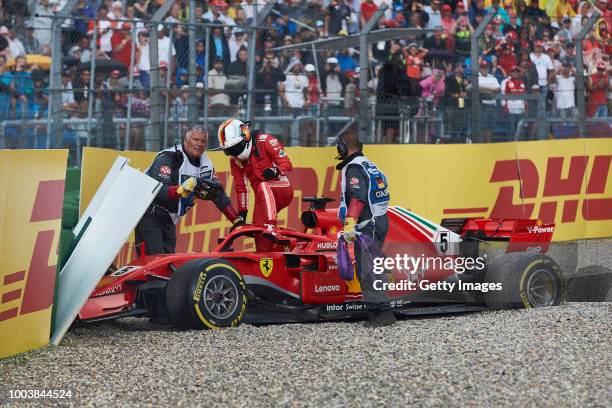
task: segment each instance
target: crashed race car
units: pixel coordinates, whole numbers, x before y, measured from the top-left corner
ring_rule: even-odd
[[[76,322],[90,322],[133,316],[148,317],[154,322],[171,324],[181,329],[230,327],[245,323],[255,324],[355,319],[364,318],[371,304],[363,301],[359,282],[341,279],[336,261],[337,233],[341,228],[336,209],[325,208],[332,198],[303,198],[311,207],[302,213],[303,231],[278,227],[272,251],[259,253],[249,243],[265,230],[265,226],[247,225],[238,228],[219,240],[215,249],[208,253],[184,253],[139,257],[129,264],[105,275],[80,311]],[[400,251],[408,245],[416,245],[420,254],[443,261],[469,257],[482,259],[482,265],[463,266],[460,271],[441,267],[442,262],[405,273],[410,288],[394,287],[388,283],[400,282],[396,271],[385,275],[386,292],[389,297],[388,307],[398,316],[473,311],[491,309],[552,306],[562,303],[565,291],[564,279],[557,263],[546,254],[554,231],[554,224],[543,224],[537,220],[470,218],[444,219],[439,225],[399,206],[391,206],[388,211],[389,230],[385,244],[385,254]],[[428,291],[428,287],[444,284],[454,290]],[[489,285],[493,290],[474,290]]]

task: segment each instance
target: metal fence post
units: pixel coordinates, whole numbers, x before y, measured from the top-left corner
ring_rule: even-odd
[[[496,9],[486,15],[474,32],[471,38],[471,80],[472,124],[472,140],[476,142],[481,142],[480,131],[480,118],[481,114],[480,97],[480,93],[478,81],[479,77],[479,65],[478,61],[479,53],[479,48],[478,41],[487,26],[491,21],[496,13]]]
[[[131,127],[131,109],[132,101],[133,83],[133,79],[135,56],[135,49],[137,45],[136,38],[137,38],[136,25],[132,23],[132,43],[130,57],[130,63],[128,81],[128,87],[127,110],[127,119],[125,137],[125,142],[124,146],[125,150],[129,150],[130,145]]]
[[[166,90],[164,122],[163,147],[168,146],[168,119],[170,107],[170,101],[172,72],[173,68],[172,63],[172,53],[174,32],[173,30],[174,26],[170,25],[169,43],[168,52],[168,67],[166,77],[166,85],[165,83]]]
[[[582,27],[575,40],[576,52],[576,90],[578,114],[578,134],[582,139],[586,134],[586,109],[585,105],[586,95],[586,88],[584,72],[584,59],[582,42],[595,23],[601,16],[600,12],[595,11],[591,16],[585,26]]]

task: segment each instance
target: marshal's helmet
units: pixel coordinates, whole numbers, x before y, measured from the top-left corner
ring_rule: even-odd
[[[246,160],[250,155],[252,148],[251,131],[247,124],[237,119],[228,119],[221,124],[218,131],[219,146],[227,156],[235,157],[241,160]]]

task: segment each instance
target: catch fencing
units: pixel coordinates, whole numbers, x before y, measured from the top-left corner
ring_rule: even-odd
[[[522,94],[485,93],[479,89],[475,63],[465,59],[472,54],[478,55],[479,27],[465,44],[456,44],[456,53],[431,48],[432,30],[383,29],[372,23],[359,32],[341,38],[331,47],[329,39],[320,39],[315,28],[304,24],[299,38],[277,38],[269,19],[274,4],[256,4],[253,23],[235,26],[203,20],[195,15],[181,21],[169,17],[170,2],[159,9],[149,22],[131,18],[93,18],[72,16],[77,1],[69,0],[63,10],[54,15],[42,16],[50,21],[51,59],[42,63],[31,63],[29,55],[24,67],[23,86],[29,89],[25,100],[3,93],[1,104],[0,147],[35,148],[70,147],[72,163],[80,163],[80,148],[85,145],[118,149],[155,151],[179,142],[188,129],[196,126],[206,129],[214,136],[221,121],[231,117],[250,120],[254,126],[279,136],[289,146],[324,146],[334,144],[338,135],[352,127],[366,135],[364,141],[372,143],[469,143],[568,137],[610,134],[610,121],[600,120],[596,126],[586,120],[583,103],[570,118],[557,113],[549,90],[531,86]],[[431,47],[422,59],[416,78],[409,66],[424,46]],[[578,71],[576,97],[585,99],[584,79]],[[210,137],[210,147],[216,147],[216,138]],[[458,89],[452,92],[448,86],[455,83]],[[580,53],[575,65],[582,66]],[[417,55],[411,49],[416,44]]]

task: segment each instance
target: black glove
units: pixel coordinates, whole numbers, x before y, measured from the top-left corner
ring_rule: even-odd
[[[280,175],[280,171],[275,167],[271,167],[266,169],[263,171],[263,176],[265,180],[270,180],[276,178]]]
[[[239,215],[241,219],[242,218],[246,223],[248,211],[246,210],[242,211],[239,211]]]
[[[233,222],[233,224],[229,231],[230,233],[235,229],[246,224],[245,219],[241,217],[237,217]]]
[[[199,198],[203,200],[207,200],[214,201],[223,191],[223,185],[218,180],[214,179],[208,180],[203,178],[199,178],[197,185],[194,191],[195,195]]]

